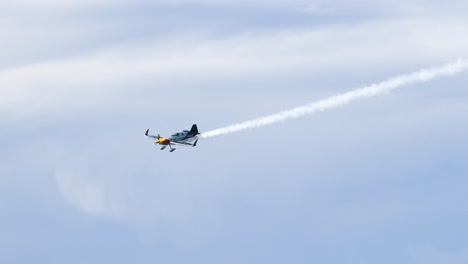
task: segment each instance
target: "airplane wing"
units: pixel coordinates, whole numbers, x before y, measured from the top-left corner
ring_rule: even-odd
[[[149,129],[147,129],[145,133],[145,136],[152,139],[158,139],[158,137],[153,135],[147,134],[149,133]]]
[[[192,143],[181,141],[172,141],[171,144],[176,145],[186,146],[190,146],[195,147],[198,141],[198,139],[193,143]]]

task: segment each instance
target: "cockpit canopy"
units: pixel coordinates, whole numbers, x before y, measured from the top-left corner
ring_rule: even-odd
[[[182,131],[184,132],[179,132],[172,134],[172,137],[179,137],[187,135],[189,131],[187,130]]]

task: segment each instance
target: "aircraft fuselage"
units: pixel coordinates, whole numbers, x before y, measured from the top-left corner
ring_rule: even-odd
[[[148,128],[144,135],[149,138],[154,139],[154,145],[159,145],[163,146],[159,149],[164,150],[168,145],[172,152],[176,149],[171,146],[173,145],[177,145],[190,146],[195,147],[198,141],[197,135],[199,134],[198,129],[195,123],[190,130],[183,130],[182,132],[178,132],[173,134],[168,138],[158,136],[150,135],[148,134],[149,130]]]

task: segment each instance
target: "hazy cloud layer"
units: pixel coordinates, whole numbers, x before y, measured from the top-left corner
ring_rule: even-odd
[[[364,24],[357,28],[342,26],[313,30],[288,30],[280,32],[249,33],[217,39],[208,39],[202,36],[182,36],[164,43],[153,42],[145,46],[123,47],[114,46],[107,50],[81,56],[43,62],[6,69],[0,72],[1,96],[1,111],[5,117],[20,115],[26,117],[46,111],[56,111],[57,107],[67,112],[67,105],[71,100],[83,103],[83,109],[100,103],[98,97],[115,99],[115,94],[122,96],[133,93],[135,88],[131,83],[139,84],[144,81],[153,82],[154,88],[149,92],[158,93],[158,87],[177,76],[184,76],[184,80],[191,80],[195,82],[206,79],[215,79],[272,74],[286,76],[300,72],[311,74],[329,73],[338,68],[353,67],[373,67],[384,62],[387,69],[391,65],[418,65],[432,61],[440,63],[466,56],[468,40],[458,34],[466,25],[459,22],[448,22],[443,28],[438,21],[418,21],[406,20]],[[123,82],[126,86],[116,85]],[[390,52],[392,57],[388,58]]]
[[[196,148],[179,148],[173,153],[158,150],[142,135],[147,128],[164,136],[197,123],[201,132],[281,111],[403,74],[468,57],[466,1],[413,1],[397,3],[393,1],[205,1],[201,0],[153,1],[102,0],[94,1],[0,1],[0,57],[0,191],[0,246],[5,249],[0,256],[1,263],[57,262],[64,263],[264,263],[463,263],[468,246],[466,193],[468,117],[466,75],[415,85],[394,93],[291,122],[200,142]]]

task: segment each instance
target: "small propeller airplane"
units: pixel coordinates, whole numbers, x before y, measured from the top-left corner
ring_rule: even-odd
[[[161,137],[159,134],[156,136],[149,134],[149,129],[146,129],[145,136],[153,140],[155,140],[152,145],[161,145],[161,150],[164,150],[168,145],[171,153],[177,149],[172,147],[174,145],[190,146],[195,147],[198,141],[197,135],[199,134],[198,129],[196,124],[193,124],[191,130],[185,130],[172,134],[170,138]],[[195,139],[195,140],[192,144],[191,142]]]

